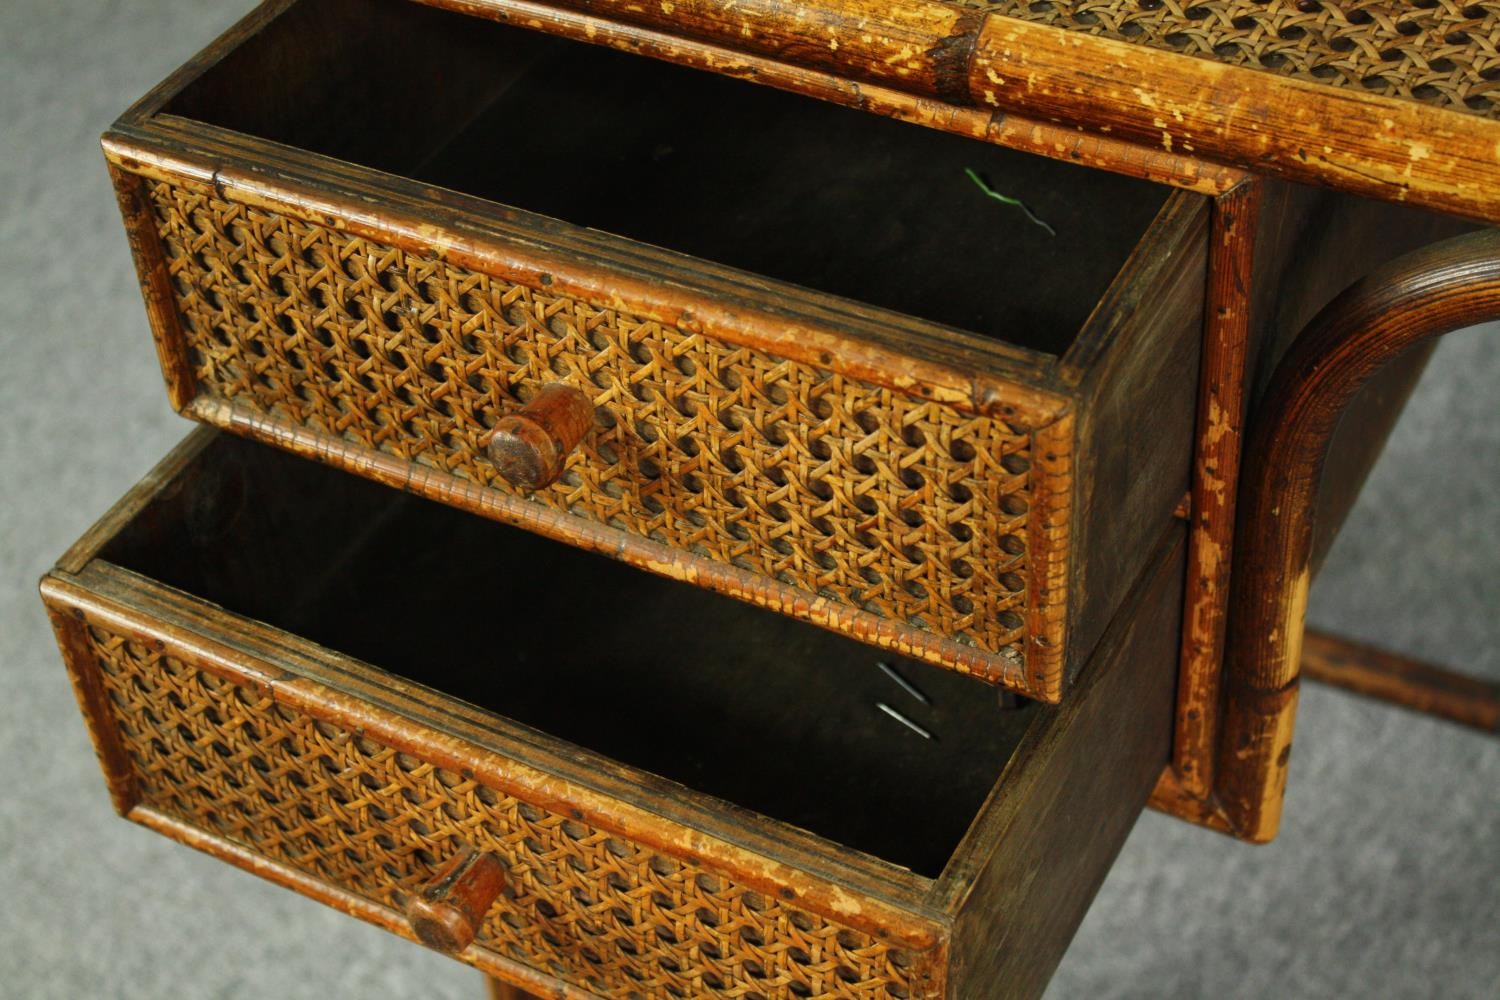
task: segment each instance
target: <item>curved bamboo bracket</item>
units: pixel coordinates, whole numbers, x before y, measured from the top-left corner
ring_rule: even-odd
[[[1488,230],[1437,243],[1388,263],[1344,291],[1309,323],[1280,363],[1252,420],[1244,457],[1225,661],[1225,703],[1214,789],[1221,808],[1237,835],[1260,843],[1273,838],[1279,825],[1296,708],[1317,493],[1330,440],[1338,420],[1361,386],[1393,358],[1422,341],[1500,317],[1500,230]]]

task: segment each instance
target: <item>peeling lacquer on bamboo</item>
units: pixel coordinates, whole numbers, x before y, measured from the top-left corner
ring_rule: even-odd
[[[1173,769],[1184,793],[1205,798],[1214,784],[1212,768],[1219,707],[1219,681],[1224,648],[1224,629],[1245,408],[1253,259],[1263,186],[1254,181],[1215,201],[1210,249],[1208,299],[1205,315],[1191,499],[1187,589],[1184,615]]]
[[[1236,835],[1256,841],[1271,840],[1278,827],[1292,745],[1319,479],[1338,418],[1363,384],[1405,348],[1457,329],[1500,318],[1500,231],[1489,230],[1438,243],[1377,269],[1329,304],[1299,337],[1277,369],[1263,403],[1256,410],[1245,455],[1233,577],[1234,594],[1228,628],[1225,685],[1226,702],[1215,790]]]
[[[1289,79],[1272,79],[1252,71],[1140,48],[1124,43],[996,17],[982,31],[972,68],[975,99],[1000,108],[1016,107],[1039,119],[1083,122],[1086,130],[1288,179],[1319,184],[1379,199],[1408,202],[1487,221],[1500,218],[1500,123],[1425,105]]]

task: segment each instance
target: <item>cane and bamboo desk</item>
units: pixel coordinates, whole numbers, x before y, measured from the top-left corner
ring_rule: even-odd
[[[1410,345],[1496,313],[1495,238],[1483,232],[1429,247],[1494,216],[1500,129],[1491,108],[1496,13],[1488,3],[867,3],[272,0],[128,112],[104,138],[172,404],[205,425],[63,557],[42,588],[117,807],[130,818],[546,996],[1026,996],[1040,992],[1145,803],[1252,841],[1274,836],[1290,748],[1306,584],[1426,357]],[[895,711],[879,660],[915,684],[925,704]]]

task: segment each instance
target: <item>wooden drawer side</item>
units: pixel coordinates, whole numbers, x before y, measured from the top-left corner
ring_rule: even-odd
[[[464,959],[490,969],[494,956],[603,997],[729,995],[733,996],[940,997],[946,948],[909,949],[780,898],[787,892],[756,886],[592,825],[573,815],[527,802],[462,770],[435,763],[421,752],[428,735],[413,729],[399,747],[329,713],[327,717],[250,675],[239,677],[149,634],[120,628],[64,606],[50,594],[61,632],[75,632],[68,664],[80,686],[101,693],[86,710],[95,738],[118,749],[130,792],[116,804],[130,807],[131,816],[172,834],[172,822],[207,835],[207,848],[265,874],[289,870],[331,889],[390,911],[393,929],[407,900],[451,856],[466,846],[494,853],[506,868],[506,887]]]

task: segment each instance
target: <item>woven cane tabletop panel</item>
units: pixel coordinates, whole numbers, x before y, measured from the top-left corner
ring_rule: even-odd
[[[1500,116],[1496,92],[1500,85],[1500,0],[1207,0],[1201,3],[1170,0],[956,0],[960,4],[1007,16],[1340,87],[1353,87],[1495,118]]]
[[[397,911],[464,845],[495,854],[504,865],[507,884],[476,939],[481,947],[609,998],[717,997],[765,1000],[771,997],[912,998],[934,996],[932,954],[907,952],[712,872],[535,806],[304,713],[135,640],[90,625],[87,635],[120,737],[130,759],[139,802],[282,864]]]
[[[976,416],[762,352],[539,289],[518,285],[327,228],[231,202],[190,183],[147,183],[199,390],[274,419],[453,475],[501,493],[770,578],[804,592],[1000,656],[1008,675],[1018,675],[1024,662],[1031,437],[994,418]],[[483,454],[490,428],[548,381],[565,381],[593,393],[599,423],[554,486],[527,496],[510,488]]]

